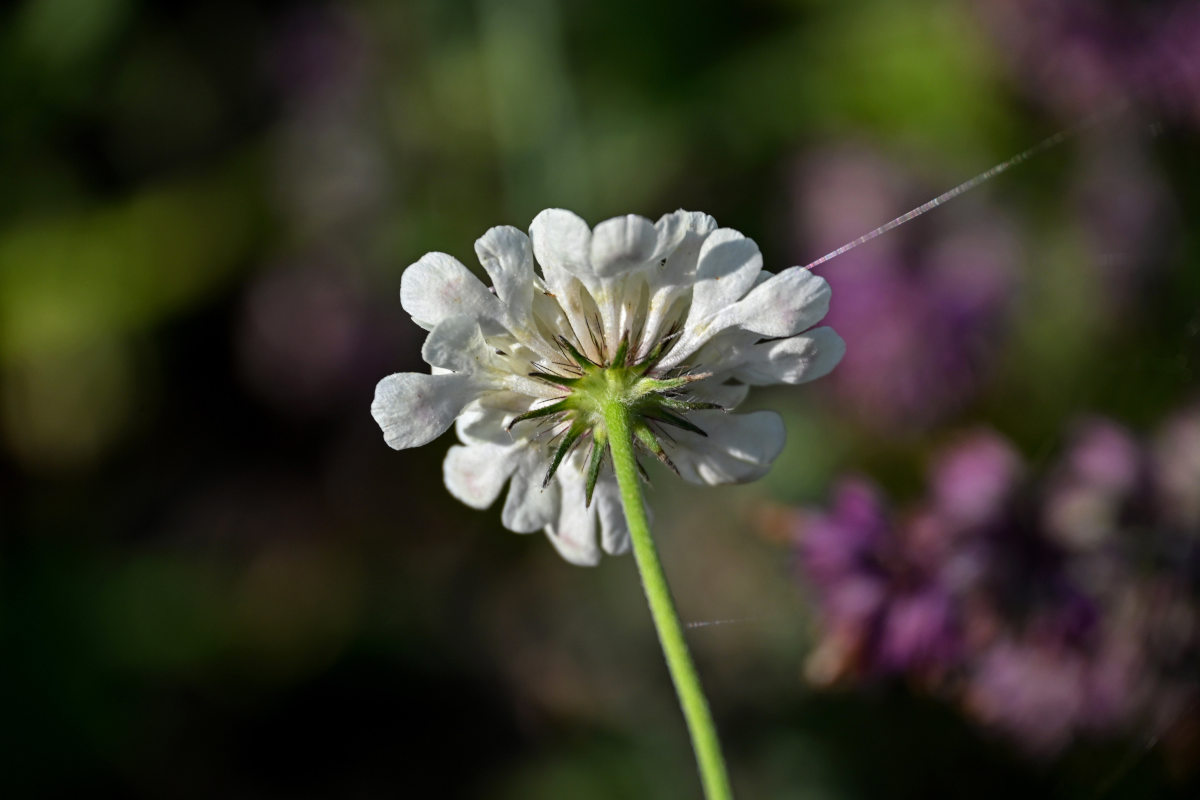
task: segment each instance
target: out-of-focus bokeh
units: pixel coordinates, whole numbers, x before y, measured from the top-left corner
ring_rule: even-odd
[[[24,0],[0,12],[0,795],[203,797],[695,798],[699,791],[688,742],[629,557],[586,570],[565,564],[542,538],[504,532],[497,513],[467,510],[442,488],[440,463],[452,435],[417,451],[391,452],[368,413],[375,381],[391,372],[420,370],[421,332],[398,307],[399,274],[426,251],[443,250],[473,265],[472,242],[492,224],[526,225],[542,207],[567,206],[594,223],[617,214],[699,209],[756,239],[771,270],[806,263],[1057,131],[1100,113],[1100,123],[980,188],[818,269],[834,286],[830,320],[848,343],[844,364],[819,384],[759,392],[749,402],[784,413],[789,442],[769,477],[754,486],[700,490],[652,469],[656,533],[682,615],[698,624],[689,634],[743,798],[983,797],[1189,797],[1200,782],[1200,239],[1200,10],[1188,0],[923,0],[569,3],[552,0],[441,0],[161,4],[128,0]]]

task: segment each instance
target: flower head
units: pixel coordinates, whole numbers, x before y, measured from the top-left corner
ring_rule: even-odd
[[[426,445],[456,422],[460,444],[452,447],[443,466],[447,488],[464,503],[482,509],[492,504],[509,483],[501,520],[517,533],[543,529],[564,557],[577,564],[596,564],[602,552],[623,553],[630,544],[608,458],[603,404],[619,401],[632,415],[635,444],[691,482],[711,485],[757,480],[783,448],[782,419],[771,411],[729,415],[754,385],[803,383],[830,372],[845,351],[842,341],[830,328],[809,329],[824,316],[830,299],[826,281],[797,266],[774,275],[764,270],[758,246],[733,229],[720,229],[709,215],[680,211],[654,222],[632,215],[607,220],[593,229],[571,212],[551,209],[536,216],[528,234],[509,226],[493,227],[476,242],[476,254],[494,286],[489,290],[462,263],[443,253],[429,253],[403,273],[401,305],[429,334],[421,353],[433,374],[400,373],[380,381],[371,411],[392,448]]]

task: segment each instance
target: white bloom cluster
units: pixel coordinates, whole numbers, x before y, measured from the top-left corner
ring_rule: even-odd
[[[809,329],[825,315],[831,294],[825,280],[797,266],[774,275],[764,270],[758,246],[735,230],[720,228],[707,214],[679,211],[654,222],[632,215],[607,220],[592,229],[574,213],[553,208],[537,215],[527,234],[510,226],[493,227],[476,242],[475,250],[494,287],[490,290],[459,261],[442,253],[427,254],[403,273],[400,302],[416,323],[430,332],[421,351],[433,374],[397,373],[380,381],[371,411],[392,448],[426,445],[456,422],[460,444],[451,447],[443,467],[449,492],[471,507],[486,508],[510,485],[502,513],[503,525],[516,532],[545,531],[562,556],[585,566],[629,549],[629,538],[613,473],[606,464],[606,433],[594,397],[616,382],[635,417],[635,443],[691,482],[711,485],[750,481],[763,476],[784,445],[783,420],[770,410],[731,415],[753,385],[801,383],[827,374],[844,354],[844,342],[828,327]]]

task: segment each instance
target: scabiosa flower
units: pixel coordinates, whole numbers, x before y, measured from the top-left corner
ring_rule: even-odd
[[[784,432],[780,416],[768,411],[731,415],[753,385],[802,383],[830,372],[845,351],[842,341],[830,328],[809,329],[827,313],[830,292],[826,281],[797,266],[774,275],[763,270],[758,246],[733,229],[720,229],[709,215],[679,211],[654,222],[632,215],[607,220],[593,229],[571,212],[551,208],[534,218],[528,236],[512,226],[493,227],[476,242],[476,254],[494,286],[489,290],[459,261],[443,253],[429,253],[403,273],[401,305],[429,334],[421,352],[433,374],[399,373],[380,381],[371,410],[388,443],[397,450],[427,444],[456,422],[460,444],[451,447],[443,467],[449,492],[471,507],[488,508],[509,484],[502,514],[503,525],[516,532],[544,530],[562,555],[574,564],[593,565],[603,552],[619,555],[630,546],[609,456],[603,405],[617,400],[630,412],[634,444],[692,482],[711,485],[754,480],[763,475],[782,448]]]

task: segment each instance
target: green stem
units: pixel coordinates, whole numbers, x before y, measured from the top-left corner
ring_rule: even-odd
[[[669,587],[650,532],[636,464],[628,409],[615,397],[604,404],[604,415],[614,468],[629,529],[635,558],[669,670],[688,726],[706,798],[710,800],[730,800],[732,794],[714,723],[684,636],[683,628],[670,593]]]

